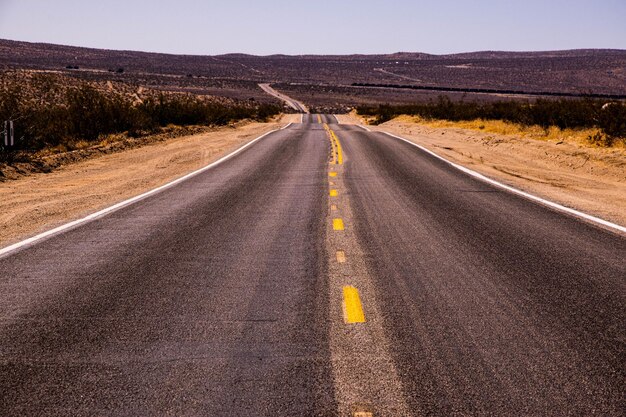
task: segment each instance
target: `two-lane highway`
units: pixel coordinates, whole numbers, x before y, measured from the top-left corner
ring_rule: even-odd
[[[0,415],[204,415],[211,416],[362,415],[623,415],[626,347],[626,238],[476,180],[400,139],[338,123],[333,115],[304,114],[301,123],[271,134],[220,165],[139,202],[0,258]]]

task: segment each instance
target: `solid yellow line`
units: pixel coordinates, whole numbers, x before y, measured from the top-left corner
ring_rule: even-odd
[[[337,172],[329,172],[329,176],[331,177],[335,177],[337,176]]]
[[[332,159],[332,164],[342,164],[343,159],[342,154],[341,146],[337,136],[329,127],[325,122],[324,127],[328,133],[331,145],[332,151],[333,161]]]
[[[337,231],[341,231],[344,230],[344,224],[342,219],[340,218],[335,218],[337,219],[333,219],[333,229]]]
[[[331,145],[332,161],[331,163],[333,164],[337,164],[337,156],[335,143],[332,137],[332,132],[329,128],[327,132],[328,134],[329,140]]]
[[[322,123],[322,120],[320,115],[318,113],[317,117],[318,119],[318,123]]]
[[[354,323],[362,323],[366,321],[364,315],[363,310],[358,291],[355,287],[351,286],[343,286],[343,301],[344,319],[345,323],[349,324]]]
[[[338,159],[337,157],[338,164],[342,164],[343,162],[343,158],[342,147],[337,137],[336,141],[337,151]]]
[[[330,190],[330,194],[329,192],[330,197],[337,197],[338,195],[338,191],[333,189],[334,190]]]
[[[342,164],[343,160],[342,151],[341,145],[339,139],[336,134],[332,131],[331,130],[331,134],[333,138],[335,141],[337,152],[337,162],[338,164]]]
[[[331,144],[331,145],[333,149],[333,158],[336,164],[342,164],[343,160],[343,154],[341,144],[335,132],[330,129],[329,128],[328,132],[330,136]]]

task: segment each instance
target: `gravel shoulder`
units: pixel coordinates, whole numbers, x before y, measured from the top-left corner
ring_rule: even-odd
[[[0,248],[21,240],[147,191],[209,164],[264,133],[284,126],[290,122],[299,122],[299,115],[285,115],[280,120],[268,123],[252,123],[242,124],[237,127],[224,127],[211,132],[180,137],[164,141],[155,142],[141,147],[87,159],[62,166],[49,173],[36,173],[13,180],[0,183]]]
[[[421,145],[454,162],[515,187],[569,207],[575,208],[596,216],[626,226],[626,150],[622,148],[601,148],[582,145],[565,137],[555,140],[543,140],[481,132],[476,130],[449,128],[432,128],[413,122],[408,118],[401,117],[377,126],[368,126],[372,130],[393,133]],[[362,118],[352,115],[338,115],[341,124],[363,124]]]

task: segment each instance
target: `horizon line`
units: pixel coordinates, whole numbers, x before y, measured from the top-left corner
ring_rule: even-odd
[[[626,49],[614,48],[592,48],[586,47],[567,49],[541,50],[474,50],[459,52],[438,54],[434,53],[417,51],[399,51],[383,53],[354,53],[334,54],[312,53],[289,54],[285,53],[257,54],[245,52],[231,52],[215,54],[203,54],[181,53],[165,52],[131,49],[121,49],[86,46],[71,44],[63,44],[40,41],[29,41],[5,38],[0,38],[0,41],[4,41],[37,45],[46,45],[73,48],[98,50],[102,51],[125,52],[166,55],[200,57],[210,57],[232,55],[243,55],[257,57],[265,57],[280,56],[295,57],[316,56],[320,57],[327,56],[347,57],[352,56],[389,56],[406,54],[419,55],[426,55],[436,57],[442,57],[460,55],[484,53],[517,53],[521,54],[546,53],[557,53],[583,51],[605,51],[626,52]]]

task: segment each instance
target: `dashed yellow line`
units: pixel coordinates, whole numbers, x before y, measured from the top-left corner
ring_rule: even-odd
[[[362,323],[366,321],[358,291],[355,287],[351,286],[343,286],[343,305],[344,319],[345,323],[349,324],[356,323]]]
[[[366,321],[358,291],[354,286],[343,286],[343,310],[345,323],[362,323]],[[333,157],[332,164],[343,164],[343,154],[341,144],[338,137],[325,122],[324,127],[330,139]],[[333,218],[332,224],[335,231],[341,231],[345,230],[344,221],[340,218]],[[346,263],[346,253],[342,250],[336,250],[336,259],[338,263]],[[338,197],[338,190],[330,188],[329,193],[330,197]],[[355,416],[371,417],[372,413],[366,412],[362,413],[358,411]],[[334,171],[329,171],[329,177],[337,177],[338,173]],[[332,203],[331,210],[335,211],[339,209]],[[321,124],[321,118],[318,114],[318,120]],[[330,186],[335,182],[329,181]]]
[[[318,122],[319,123],[321,124],[322,122],[321,115],[318,114],[317,116]]]

